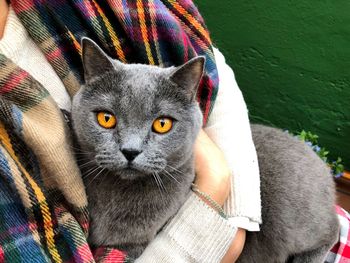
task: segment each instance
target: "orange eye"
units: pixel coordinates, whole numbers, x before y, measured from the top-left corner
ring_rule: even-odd
[[[173,120],[169,118],[165,117],[161,117],[161,118],[156,119],[153,123],[152,127],[154,132],[161,134],[163,134],[169,132],[172,128],[173,124]]]
[[[113,114],[106,112],[98,112],[97,115],[97,120],[100,126],[107,129],[111,129],[115,127],[116,125],[116,118]]]

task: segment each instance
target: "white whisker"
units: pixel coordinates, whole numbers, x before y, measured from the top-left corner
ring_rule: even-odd
[[[83,178],[87,178],[88,177],[98,170],[100,167],[94,167],[90,169],[85,173],[83,174]]]
[[[160,182],[157,180],[161,178],[159,178],[157,173],[152,173],[153,178],[154,178],[159,190],[161,198],[163,203],[165,204],[166,202],[164,198],[164,193],[163,195],[162,189],[160,185]]]
[[[159,190],[160,190],[160,188],[156,177],[154,173],[152,173],[152,175],[156,183]]]
[[[164,169],[163,172],[164,170],[165,174],[171,177],[171,179],[175,180],[179,185],[181,183],[168,171]]]
[[[158,173],[155,173],[157,178],[158,178],[158,180],[160,184],[160,185],[165,192],[167,192],[167,191],[163,182],[161,178]]]
[[[183,172],[168,164],[167,163],[167,167],[168,167],[175,171],[176,172],[180,173],[180,174],[184,175],[184,173]]]
[[[87,162],[80,165],[78,166],[81,168],[82,168],[89,165],[94,162],[95,162],[95,160],[91,160]]]
[[[156,173],[152,173],[153,178],[154,178],[158,188],[163,198],[163,194],[161,184],[159,181],[159,178]]]
[[[94,177],[88,184],[86,187],[87,187],[101,174],[105,169],[106,168],[102,168],[102,170],[97,173]],[[99,166],[98,168],[100,168]]]

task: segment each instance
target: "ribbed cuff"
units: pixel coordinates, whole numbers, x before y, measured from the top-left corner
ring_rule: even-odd
[[[194,262],[219,262],[225,254],[237,231],[237,228],[229,224],[228,220],[223,218],[214,210],[206,204],[195,194],[191,193],[188,199],[176,215],[164,229],[163,233],[169,236],[183,251],[186,254],[193,258]]]

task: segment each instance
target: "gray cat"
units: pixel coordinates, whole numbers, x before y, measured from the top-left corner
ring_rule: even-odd
[[[194,177],[193,154],[192,149],[195,139],[202,124],[202,117],[198,104],[195,99],[196,90],[202,76],[204,61],[200,56],[179,67],[163,68],[145,65],[125,65],[108,57],[98,46],[88,39],[83,39],[83,60],[86,84],[82,87],[74,98],[72,111],[73,127],[81,149],[77,154],[79,159],[88,198],[91,221],[89,241],[93,246],[106,246],[115,247],[127,251],[131,257],[137,258],[170,217],[174,215],[188,195]],[[247,241],[239,262],[287,262],[321,262],[327,251],[336,240],[338,233],[338,223],[334,210],[334,188],[329,170],[323,162],[303,143],[276,129],[252,125],[252,131],[258,154],[261,173],[261,180],[263,224],[259,233],[247,233]]]
[[[85,158],[80,162],[88,199],[88,207],[91,218],[89,241],[93,246],[111,246],[127,251],[129,256],[133,258],[139,256],[144,249],[162,227],[184,202],[190,191],[190,186],[194,179],[193,146],[196,137],[202,125],[202,115],[195,94],[203,73],[204,57],[198,57],[179,67],[161,68],[154,66],[135,64],[126,65],[108,58],[100,48],[90,40],[85,38],[82,42],[83,50],[83,60],[86,83],[73,98],[72,115],[73,127],[81,150],[77,155]]]
[[[257,152],[261,178],[262,223],[260,232],[247,232],[246,242],[242,253],[237,263],[270,263],[274,262],[313,263],[323,263],[327,253],[338,239],[339,227],[339,222],[335,212],[335,192],[334,185],[330,170],[320,158],[315,154],[311,148],[298,139],[294,138],[280,130],[259,125],[252,125],[252,133]]]

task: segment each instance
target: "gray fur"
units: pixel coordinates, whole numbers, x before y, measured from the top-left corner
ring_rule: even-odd
[[[337,240],[339,231],[339,223],[335,211],[335,190],[330,170],[324,162],[304,143],[277,129],[265,127],[260,125],[252,125],[252,133],[258,156],[261,178],[262,218],[261,232],[252,232],[248,233],[243,253],[237,262],[242,263],[259,263],[280,262],[307,263],[319,263],[324,262],[327,252]]]
[[[86,83],[74,97],[72,111],[73,127],[81,150],[77,155],[81,159],[80,164],[88,198],[88,207],[91,218],[89,241],[93,246],[108,246],[126,250],[131,257],[137,257],[170,217],[174,215],[188,195],[194,177],[193,154],[192,150],[195,139],[202,125],[202,116],[198,103],[193,98],[202,75],[204,58],[196,58],[181,67],[161,68],[147,65],[133,64],[127,65],[109,58],[91,40],[83,39],[83,60]],[[152,132],[152,124],[155,119],[162,116],[170,116],[176,120],[171,131],[162,135]],[[105,110],[116,115],[117,123],[116,129],[105,129],[99,126],[95,116],[98,110]],[[140,152],[132,162],[130,168],[127,160],[121,151],[126,149]],[[192,80],[186,85],[190,74]]]

